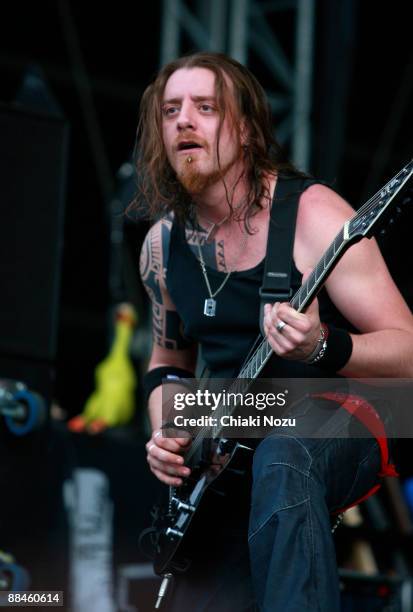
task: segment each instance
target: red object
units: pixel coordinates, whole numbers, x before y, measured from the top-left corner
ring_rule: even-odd
[[[77,415],[68,421],[67,426],[70,431],[77,433],[81,432],[85,430],[86,424],[85,420],[81,415]]]
[[[355,395],[349,395],[342,393],[326,392],[318,394],[312,394],[312,397],[317,397],[335,402],[354,416],[370,431],[377,441],[380,449],[381,457],[381,468],[378,475],[381,477],[399,477],[394,464],[389,463],[389,455],[387,438],[384,425],[379,415],[372,405],[364,399]],[[375,493],[381,486],[381,482],[374,486],[364,495],[347,506],[339,510],[334,512],[334,514],[339,514],[351,507],[357,505]]]
[[[378,592],[379,597],[384,598],[389,596],[390,592],[390,590],[388,586],[383,584],[379,586],[378,589],[377,594]]]

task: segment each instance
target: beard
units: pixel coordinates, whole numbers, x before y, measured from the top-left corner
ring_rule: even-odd
[[[178,179],[186,191],[191,195],[196,195],[201,193],[207,188],[221,180],[222,181],[230,168],[236,163],[237,159],[235,159],[220,168],[213,169],[209,172],[202,172],[197,166],[196,159],[189,163],[185,160],[182,168],[178,171],[177,176]]]
[[[209,173],[203,173],[196,167],[196,163],[192,162],[191,164],[185,163],[185,165],[178,174],[178,179],[184,188],[189,194],[194,195],[202,193],[207,188],[218,181],[223,176],[223,172],[215,170]]]

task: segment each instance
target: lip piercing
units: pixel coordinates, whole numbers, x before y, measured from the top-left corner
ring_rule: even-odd
[[[192,157],[190,156],[189,155],[186,159],[186,161],[188,164],[192,162]]]

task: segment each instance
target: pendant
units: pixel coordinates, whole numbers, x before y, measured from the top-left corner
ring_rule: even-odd
[[[215,299],[211,298],[206,298],[204,304],[204,315],[206,316],[213,317],[215,316],[216,308],[216,303]]]

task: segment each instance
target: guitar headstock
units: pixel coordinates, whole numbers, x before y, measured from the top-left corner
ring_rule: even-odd
[[[411,178],[413,174],[413,158],[405,167],[368,201],[362,207],[346,225],[346,240],[352,241],[356,241],[364,237],[370,237],[373,233],[377,231],[377,225],[382,222],[387,215],[391,210],[395,210],[396,214],[400,213],[403,206],[411,202],[413,198],[413,190],[412,186],[409,190],[404,189]],[[397,207],[396,204],[396,197],[403,190],[404,196],[401,200],[397,199]],[[393,223],[395,219],[390,219],[389,224]]]

